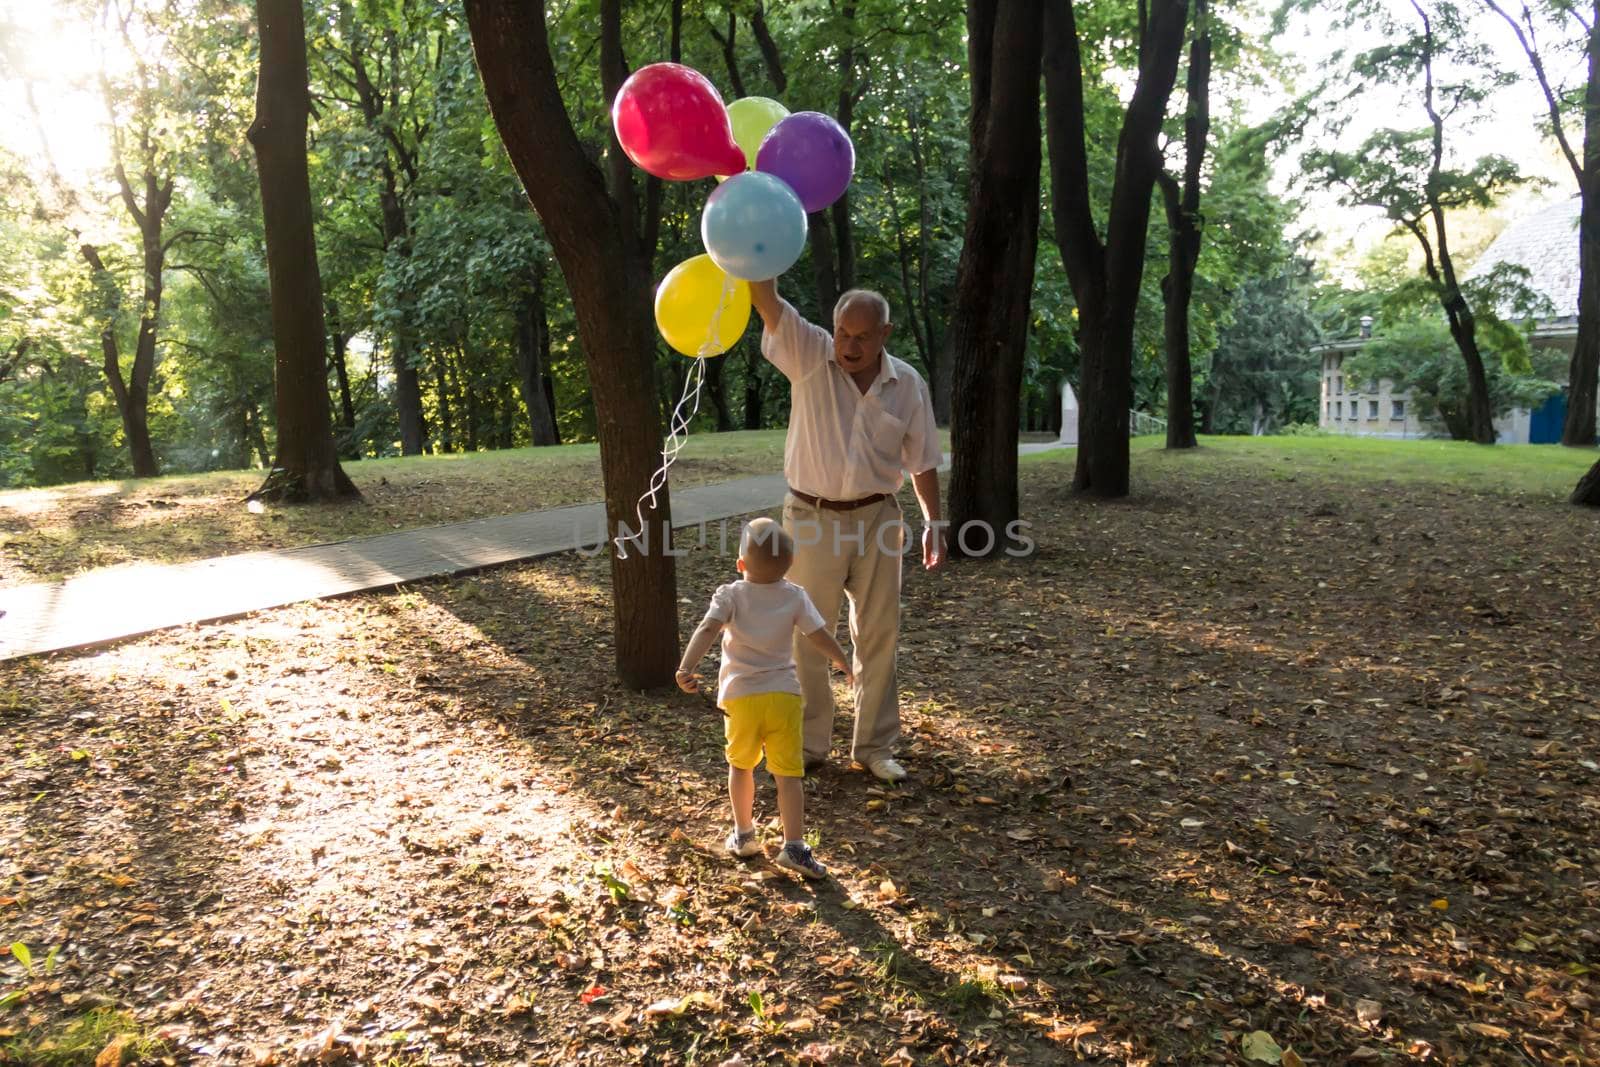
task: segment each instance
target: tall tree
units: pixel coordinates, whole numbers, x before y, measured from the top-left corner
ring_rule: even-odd
[[[265,484],[251,497],[284,501],[324,500],[360,495],[340,465],[332,432],[328,392],[323,298],[314,234],[306,149],[307,122],[310,109],[302,0],[256,0],[261,59],[254,121],[247,133],[258,160],[272,311],[277,425],[277,456]]]
[[[1124,497],[1129,491],[1129,438],[1134,330],[1143,273],[1152,190],[1162,167],[1158,139],[1182,50],[1187,20],[1187,0],[1152,0],[1140,4],[1137,30],[1139,73],[1119,134],[1109,216],[1103,240],[1091,207],[1082,54],[1073,4],[1068,0],[1048,0],[1045,17],[1043,62],[1053,211],[1057,243],[1078,305],[1081,380],[1079,442],[1074,488],[1104,497]]]
[[[1578,330],[1569,367],[1566,417],[1561,442],[1570,447],[1592,447],[1596,438],[1597,385],[1600,381],[1600,0],[1573,3],[1568,0],[1545,0],[1543,14],[1564,26],[1574,26],[1583,40],[1587,72],[1581,98],[1583,121],[1582,159],[1574,152],[1564,119],[1563,99],[1577,94],[1562,93],[1553,84],[1535,34],[1535,19],[1532,5],[1523,3],[1520,22],[1497,0],[1481,0],[1512,28],[1531,65],[1545,98],[1554,135],[1574,175],[1580,193]],[[1578,482],[1570,498],[1573,503],[1600,507],[1600,460]]]
[[[1414,22],[1400,22],[1380,3],[1352,5],[1348,19],[1361,20],[1385,33],[1386,43],[1355,58],[1352,85],[1397,84],[1414,86],[1429,124],[1414,130],[1378,129],[1354,151],[1319,150],[1306,153],[1305,166],[1316,182],[1338,190],[1344,204],[1379,207],[1398,228],[1412,235],[1423,253],[1424,269],[1466,369],[1469,392],[1467,420],[1471,441],[1494,444],[1493,405],[1478,332],[1478,315],[1464,291],[1451,246],[1447,213],[1460,207],[1488,207],[1500,193],[1523,182],[1512,160],[1489,154],[1464,171],[1446,166],[1446,124],[1468,120],[1471,108],[1488,97],[1492,80],[1441,81],[1439,72],[1447,62],[1463,70],[1486,63],[1483,47],[1472,35],[1458,6],[1441,0],[1426,6],[1418,0],[1409,0]]]
[[[550,335],[545,300],[545,264],[542,257],[530,273],[528,284],[517,311],[517,327],[516,350],[519,386],[529,418],[532,444],[536,446],[553,446],[561,443],[555,418],[551,384],[548,369],[550,354]]]
[[[556,77],[543,7],[510,0],[465,0],[468,22],[490,110],[509,154],[544,225],[573,298],[597,411],[609,530],[616,532],[635,521],[635,507],[658,463],[661,430],[654,389],[638,386],[653,381],[654,332],[650,309],[649,260],[638,231],[631,167],[613,138],[608,148],[610,185],[575,133]],[[665,552],[671,507],[664,491],[644,513],[649,550],[612,555],[613,603],[617,668],[624,684],[641,688],[670,683],[678,655],[674,559]],[[620,0],[601,0],[601,68],[608,104],[625,78],[626,66],[622,52]]]
[[[1187,105],[1184,127],[1185,159],[1181,183],[1164,170],[1157,175],[1169,227],[1169,269],[1161,284],[1165,307],[1164,326],[1167,390],[1167,449],[1196,448],[1189,315],[1202,240],[1201,175],[1210,123],[1209,96],[1212,50],[1207,0],[1193,0],[1191,45],[1186,83]]]
[[[411,253],[410,205],[419,179],[420,143],[427,133],[427,120],[410,104],[421,87],[432,82],[427,75],[432,54],[425,36],[406,23],[412,14],[409,0],[402,0],[388,11],[400,25],[378,23],[381,9],[371,7],[359,16],[346,1],[338,5],[340,59],[347,68],[338,75],[351,92],[373,140],[382,186],[379,194],[382,244],[394,270],[400,272]],[[402,455],[422,453],[427,434],[419,372],[419,343],[411,319],[408,296],[402,295],[391,310],[391,351]],[[370,12],[377,25],[369,25],[365,16]]]
[[[134,38],[135,9],[117,3],[106,8],[133,66],[137,85],[131,94],[132,114],[122,115],[117,102],[124,97],[103,74],[101,84],[112,132],[113,171],[120,200],[140,234],[142,281],[138,329],[131,368],[123,375],[116,320],[120,301],[99,247],[86,241],[78,249],[93,274],[102,299],[101,347],[104,372],[120,412],[135,477],[152,477],[160,473],[149,432],[149,397],[156,361],[167,255],[184,234],[168,235],[164,228],[173,197],[177,165],[156,105],[169,87],[160,84],[168,73],[153,67]],[[127,170],[130,161],[139,169],[131,179]]]
[[[1578,330],[1569,368],[1568,406],[1561,443],[1573,447],[1592,447],[1596,436],[1597,381],[1600,376],[1600,1],[1545,0],[1541,5],[1547,18],[1581,37],[1586,58],[1586,77],[1581,95],[1583,138],[1581,162],[1570,141],[1562,98],[1574,96],[1553,85],[1537,37],[1533,6],[1524,2],[1520,20],[1497,0],[1480,0],[1509,25],[1523,49],[1543,93],[1553,132],[1580,192]]]
[[[966,233],[959,269],[955,304],[945,343],[955,373],[951,418],[953,463],[949,494],[955,549],[986,546],[990,555],[1007,548],[1001,535],[1018,514],[1017,449],[1020,391],[1038,234],[1040,164],[1039,98],[1042,10],[1039,5],[970,0],[967,11],[971,101],[970,127],[972,164]],[[958,534],[969,522],[984,522],[995,535],[969,547]]]

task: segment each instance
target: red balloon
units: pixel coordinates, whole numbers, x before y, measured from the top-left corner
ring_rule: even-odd
[[[633,73],[617,93],[612,110],[615,132],[626,154],[638,166],[652,175],[671,180],[691,180],[717,175],[730,175],[746,170],[745,154],[735,142],[727,112],[719,93],[709,80],[690,67],[673,63],[655,63]]]

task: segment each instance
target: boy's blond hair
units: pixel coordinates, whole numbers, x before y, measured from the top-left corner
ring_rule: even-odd
[[[792,536],[779,524],[766,516],[749,521],[743,529],[740,542],[740,556],[749,565],[753,563],[764,568],[780,568],[779,573],[786,572],[793,560],[795,546]]]

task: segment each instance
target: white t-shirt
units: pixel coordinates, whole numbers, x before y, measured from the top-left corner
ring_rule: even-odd
[[[792,649],[794,630],[808,635],[826,625],[803,588],[785,580],[769,583],[755,583],[743,579],[720,586],[714,593],[705,618],[722,622],[718,704],[733,698],[759,693],[782,692],[801,694]]]
[[[902,471],[914,474],[937,468],[944,459],[929,389],[914,367],[884,351],[878,376],[864,394],[836,360],[831,333],[806,321],[787,303],[776,331],[763,332],[762,353],[791,383],[791,408],[783,469],[790,488],[832,500],[854,500],[876,493],[894,493],[902,484]]]

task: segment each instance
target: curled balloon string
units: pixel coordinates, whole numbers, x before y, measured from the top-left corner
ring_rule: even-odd
[[[663,462],[652,475],[647,489],[635,505],[638,524],[633,533],[635,537],[644,536],[645,525],[644,510],[647,499],[652,512],[657,505],[657,494],[666,486],[668,472],[687,440],[689,424],[697,413],[705,376],[705,359],[720,354],[719,335],[720,320],[736,291],[734,279],[724,274],[722,293],[709,324],[706,340],[700,345],[693,369],[686,378],[684,390],[669,420],[668,437],[662,452]],[[620,559],[627,559],[626,542],[632,538],[619,535],[613,538]]]

